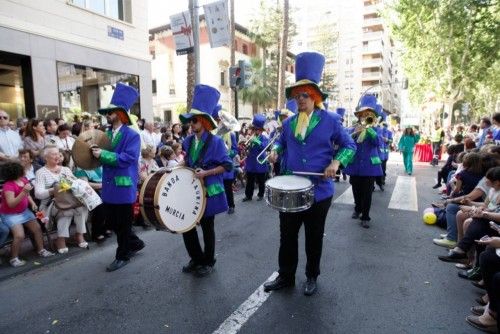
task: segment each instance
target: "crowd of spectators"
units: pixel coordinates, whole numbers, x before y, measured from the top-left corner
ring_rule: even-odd
[[[456,133],[447,132],[446,136],[450,142],[447,148],[448,158],[437,174],[437,182],[433,188],[438,189],[442,199],[432,203],[437,217],[443,217],[437,222],[447,230],[432,242],[436,245],[447,248],[447,253],[437,257],[441,261],[455,263],[460,278],[471,280],[472,284],[485,292],[476,301],[479,305],[471,307],[470,313],[465,320],[471,325],[486,332],[500,332],[500,321],[497,321],[497,315],[500,310],[500,224],[500,174],[500,113],[495,113],[491,119],[483,118],[479,127],[471,125],[466,133],[463,127],[456,127]]]

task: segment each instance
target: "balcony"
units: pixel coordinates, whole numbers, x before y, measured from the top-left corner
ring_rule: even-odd
[[[376,58],[374,59],[363,59],[362,62],[362,66],[363,68],[374,67],[382,67],[384,63],[382,58]]]
[[[372,72],[366,72],[362,73],[362,81],[375,81],[382,80],[382,72],[380,71],[376,71]]]
[[[367,32],[363,33],[362,37],[362,41],[379,40],[381,40],[383,37],[383,31],[376,31],[374,32]]]
[[[370,45],[365,46],[364,45],[362,49],[362,53],[363,55],[374,54],[383,54],[383,46],[380,42],[377,42],[373,43],[368,44]]]
[[[377,3],[379,4],[374,4],[366,6],[364,6],[363,10],[363,14],[365,15],[377,13],[381,10],[381,3]]]
[[[363,22],[363,28],[368,27],[377,27],[381,29],[383,29],[383,22],[381,17],[377,18],[365,19]]]

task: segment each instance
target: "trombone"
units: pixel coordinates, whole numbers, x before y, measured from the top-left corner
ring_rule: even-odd
[[[281,134],[281,132],[280,131],[276,131],[275,135],[271,138],[269,142],[263,150],[257,155],[256,159],[259,164],[264,164],[269,158],[271,154],[272,153],[266,154],[267,149],[268,150],[274,144]]]

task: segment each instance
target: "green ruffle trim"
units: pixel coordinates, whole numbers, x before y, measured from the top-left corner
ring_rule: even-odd
[[[377,137],[377,132],[372,128],[367,128],[366,133],[371,139],[373,139]]]
[[[211,197],[219,194],[224,192],[224,186],[221,184],[217,183],[207,186],[206,188],[208,196]]]
[[[101,150],[101,155],[99,160],[104,164],[109,165],[116,166],[117,164],[117,156],[115,152],[111,152],[106,150]]]
[[[283,153],[283,147],[282,149],[281,145],[277,144],[274,144],[272,148],[272,150],[277,152],[279,154]]]
[[[255,143],[256,144],[259,146],[263,143],[261,141],[258,137],[254,137],[251,141],[252,147]]]
[[[376,156],[374,157],[369,158],[371,159],[371,163],[375,165],[377,164],[381,164],[382,163],[380,157]]]
[[[118,186],[132,186],[132,180],[130,176],[116,176],[114,177],[115,185]]]
[[[345,167],[350,163],[353,161],[355,155],[355,151],[351,149],[347,148],[342,148],[336,155],[334,158],[334,160],[338,160],[341,164],[341,165]]]

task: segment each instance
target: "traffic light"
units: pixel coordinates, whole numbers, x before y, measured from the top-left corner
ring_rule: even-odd
[[[241,69],[241,76],[240,74],[241,80],[239,86],[241,88],[246,88],[252,85],[252,69],[250,63],[247,62],[243,60],[239,60],[238,64],[240,69]]]
[[[241,68],[238,66],[233,66],[229,68],[229,75],[230,87],[234,89],[236,89],[240,88],[241,78]]]
[[[408,79],[406,78],[403,79],[402,87],[404,90],[408,89]]]

